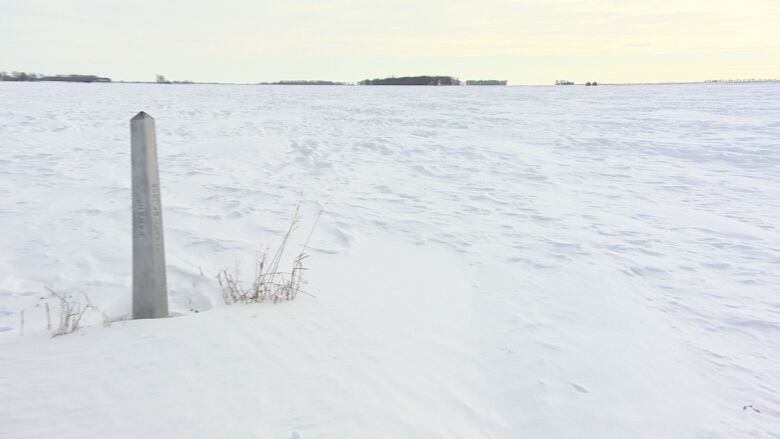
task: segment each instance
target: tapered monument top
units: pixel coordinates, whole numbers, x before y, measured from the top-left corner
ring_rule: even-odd
[[[143,111],[140,112],[132,118],[132,120],[151,119],[153,120],[153,118],[149,115]]]

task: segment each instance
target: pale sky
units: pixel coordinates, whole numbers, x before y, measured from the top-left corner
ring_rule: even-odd
[[[479,1],[441,0],[286,0],[0,0],[0,71],[96,74],[118,80],[153,80],[157,72],[173,80],[253,82],[293,79],[321,79],[353,82],[366,78],[427,74],[456,76],[462,79],[505,79],[515,84],[549,84],[558,79],[607,82],[652,82],[736,78],[780,78],[780,0],[483,0]]]

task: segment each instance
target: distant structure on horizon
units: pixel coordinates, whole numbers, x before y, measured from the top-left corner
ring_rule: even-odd
[[[508,81],[504,80],[467,80],[465,85],[470,86],[506,86]]]
[[[412,77],[392,77],[380,79],[366,79],[359,82],[358,85],[412,85],[435,86],[446,86],[461,85],[461,82],[456,78],[449,76],[414,76]]]
[[[188,80],[180,81],[173,81],[167,80],[165,76],[164,75],[156,74],[155,77],[155,83],[162,84],[193,84],[193,82]]]
[[[576,84],[572,81],[564,80],[556,80],[555,83],[555,85],[574,85]]]

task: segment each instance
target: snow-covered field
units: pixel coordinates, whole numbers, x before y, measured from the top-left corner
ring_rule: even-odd
[[[773,84],[563,87],[306,87],[108,84],[0,83],[0,438],[697,438],[780,437],[780,86]],[[156,117],[171,309],[178,316],[159,320],[120,321],[130,313],[131,265],[129,119],[141,109]],[[300,246],[321,209],[325,209],[311,241],[306,294],[283,304],[224,305],[214,275],[224,267],[250,274],[257,251],[277,244],[298,204],[304,219],[294,241]],[[74,334],[52,338],[45,328],[44,302],[58,309],[45,287],[79,297],[84,294],[115,323],[106,328],[96,320]],[[24,335],[20,335],[20,311],[25,310]]]

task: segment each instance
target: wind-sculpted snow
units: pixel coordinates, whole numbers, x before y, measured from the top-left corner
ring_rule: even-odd
[[[563,87],[330,87],[0,83],[0,408],[0,428],[17,437],[149,437],[155,431],[166,437],[519,437],[780,437],[780,87],[772,84]],[[41,304],[51,300],[44,288],[86,296],[112,319],[130,314],[129,118],[142,109],[156,118],[171,307],[184,317],[89,328],[76,335],[46,339]],[[278,242],[299,203],[304,217],[295,244],[303,243],[321,208],[325,208],[310,243],[308,295],[279,306],[223,307],[213,273],[234,266],[250,274],[256,251]],[[26,334],[19,338],[19,312],[25,310]],[[154,385],[151,395],[136,394],[136,387]]]

